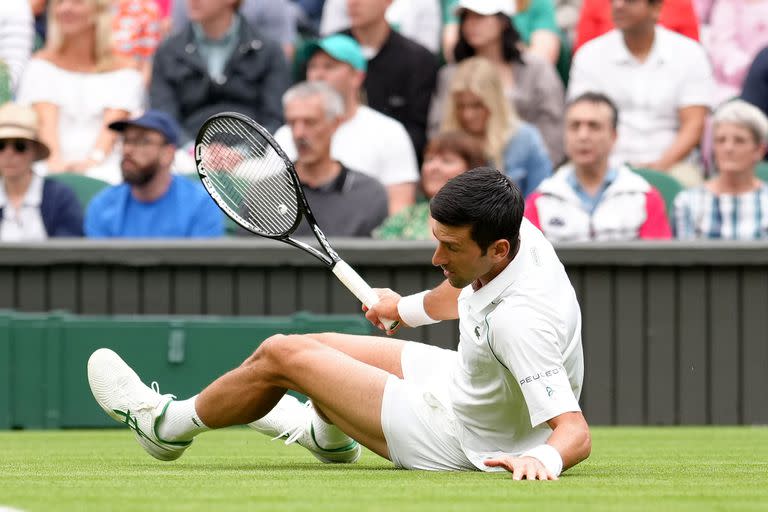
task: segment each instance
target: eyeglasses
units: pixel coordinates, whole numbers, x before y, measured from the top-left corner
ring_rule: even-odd
[[[0,139],[0,152],[5,151],[6,147],[10,147],[14,149],[18,153],[24,153],[28,151],[31,147],[30,142],[22,139]]]
[[[166,140],[155,140],[145,137],[132,137],[128,138],[124,137],[123,140],[123,146],[133,146],[137,147],[142,148],[149,146],[162,146],[167,144]]]

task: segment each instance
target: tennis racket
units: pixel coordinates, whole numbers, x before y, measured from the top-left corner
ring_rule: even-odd
[[[225,112],[209,117],[198,132],[195,143],[195,158],[197,171],[205,188],[219,207],[237,224],[250,232],[263,237],[279,240],[305,251],[324,263],[359,300],[369,308],[378,302],[378,296],[360,275],[336,253],[316,222],[303,191],[293,164],[267,130],[251,119],[239,113]],[[320,246],[320,250],[291,237],[303,218],[308,222]],[[395,329],[399,322],[381,318],[382,323],[389,330]]]

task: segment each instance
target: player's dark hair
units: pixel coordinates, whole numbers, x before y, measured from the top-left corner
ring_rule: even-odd
[[[430,202],[431,217],[442,224],[453,227],[471,226],[471,238],[478,244],[484,254],[492,243],[501,239],[508,240],[511,248],[510,258],[514,256],[524,211],[524,198],[518,186],[497,170],[489,167],[478,167],[457,176],[448,181]]]
[[[511,21],[509,17],[503,14],[495,15],[501,19],[504,25],[501,37],[503,58],[507,62],[511,63],[515,62],[523,64],[522,55],[519,46],[521,38]],[[458,62],[476,55],[476,51],[468,42],[465,38],[461,30],[463,24],[466,17],[466,10],[461,15],[459,29],[459,38],[454,49],[454,60]]]

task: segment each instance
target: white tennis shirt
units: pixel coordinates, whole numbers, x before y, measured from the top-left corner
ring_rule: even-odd
[[[546,421],[561,414],[580,410],[578,402],[582,386],[584,369],[581,336],[581,316],[576,296],[568,277],[552,246],[538,229],[524,218],[520,232],[521,246],[513,261],[494,279],[475,292],[471,286],[464,289],[459,298],[460,339],[457,362],[453,370],[448,391],[453,411],[459,421],[462,446],[469,459],[479,468],[487,470],[481,460],[500,453],[518,454],[546,441],[552,432]]]

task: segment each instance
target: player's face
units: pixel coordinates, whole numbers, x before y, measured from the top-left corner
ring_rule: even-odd
[[[463,288],[490,273],[497,262],[490,247],[484,256],[480,247],[471,237],[471,227],[467,226],[457,227],[444,225],[434,220],[433,225],[433,235],[439,242],[432,259],[433,265],[442,267],[445,276],[454,288]]]
[[[151,181],[154,177],[164,166],[169,165],[173,157],[173,147],[168,145],[162,134],[152,130],[128,126],[124,132],[123,137],[123,157],[121,163],[121,169],[124,181],[132,185],[143,185]]]
[[[310,59],[307,66],[307,80],[312,81],[323,81],[346,97],[357,89],[362,82],[361,73],[357,71],[348,64],[335,59],[323,51],[317,51]]]
[[[469,91],[456,92],[454,98],[457,118],[460,125],[463,130],[472,136],[481,137],[485,135],[490,117],[490,113],[480,97]]]
[[[461,31],[464,38],[470,46],[476,50],[494,45],[500,45],[503,29],[503,23],[500,17],[493,15],[483,15],[467,10],[463,17],[463,21],[461,25]]]
[[[0,177],[7,179],[14,179],[28,174],[32,172],[32,165],[35,155],[34,142],[23,139],[2,139],[0,142]]]
[[[608,105],[583,101],[571,105],[567,111],[565,122],[566,126],[565,139],[566,152],[573,164],[578,167],[589,167],[597,165],[607,160],[614,145],[617,136],[612,123],[612,111]]]
[[[459,154],[449,151],[434,151],[425,155],[424,162],[422,166],[422,187],[427,198],[431,198],[435,196],[440,189],[452,178],[468,170],[468,164]]]
[[[301,98],[294,98],[285,105],[285,119],[291,130],[298,155],[298,162],[306,164],[312,164],[329,157],[332,137],[338,122],[327,117],[323,98],[318,95]]]
[[[756,164],[760,161],[765,153],[765,146],[757,142],[754,135],[749,129],[742,125],[734,123],[723,122],[716,125],[713,136],[714,144],[714,156],[718,171],[722,174],[747,173],[752,173]]]
[[[649,0],[611,0],[613,22],[617,29],[622,30],[632,30],[650,24],[655,24],[658,17],[661,2],[651,4]]]

